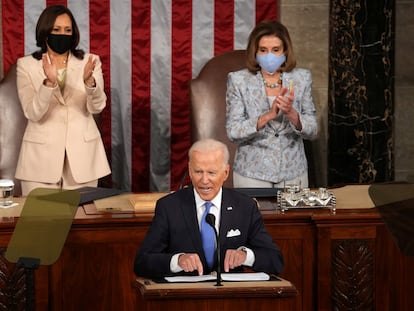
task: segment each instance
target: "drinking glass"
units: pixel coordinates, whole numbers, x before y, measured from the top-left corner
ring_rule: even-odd
[[[4,207],[11,206],[13,203],[14,187],[14,183],[12,180],[6,179],[0,179],[0,206]]]

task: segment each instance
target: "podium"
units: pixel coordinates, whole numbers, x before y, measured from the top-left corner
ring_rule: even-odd
[[[143,278],[138,278],[131,284],[136,291],[137,299],[136,310],[148,310],[191,311],[196,310],[200,311],[209,310],[233,311],[268,310],[281,310],[286,311],[301,310],[301,303],[297,296],[297,291],[294,285],[290,282],[284,279],[255,282],[222,282],[223,286],[217,287],[215,282],[179,283],[156,283],[151,280]]]

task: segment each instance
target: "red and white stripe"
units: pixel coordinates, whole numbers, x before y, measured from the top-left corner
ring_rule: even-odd
[[[187,152],[190,145],[190,126],[188,81],[196,76],[206,61],[215,55],[235,49],[245,49],[248,35],[258,20],[278,18],[278,0],[89,0],[44,1],[38,0],[1,0],[2,15],[3,65],[5,73],[16,59],[37,49],[35,45],[35,28],[38,17],[47,4],[66,4],[73,12],[81,32],[81,48],[100,55],[103,65],[106,92],[108,96],[108,105],[102,116],[103,120],[102,135],[112,167],[113,186],[130,191],[165,191],[177,189],[181,178],[187,168]]]

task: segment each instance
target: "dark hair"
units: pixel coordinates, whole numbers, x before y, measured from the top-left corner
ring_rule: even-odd
[[[33,57],[39,60],[41,59],[43,53],[47,52],[47,47],[46,43],[48,35],[52,32],[53,28],[55,22],[57,17],[63,14],[67,14],[70,18],[72,22],[72,36],[74,44],[71,51],[74,56],[79,59],[83,59],[85,53],[82,49],[77,49],[80,39],[80,35],[78,26],[72,13],[68,8],[62,5],[53,5],[44,9],[39,18],[36,27],[36,45],[41,49],[36,51],[32,55]]]
[[[283,45],[283,50],[286,57],[286,62],[280,67],[284,71],[291,71],[296,65],[296,60],[293,51],[292,43],[290,37],[289,33],[286,27],[278,21],[274,20],[267,20],[259,23],[252,31],[249,36],[247,48],[247,57],[246,66],[250,72],[255,73],[260,70],[260,67],[256,60],[256,55],[259,45],[260,39],[264,36],[270,35],[274,35],[282,41]]]

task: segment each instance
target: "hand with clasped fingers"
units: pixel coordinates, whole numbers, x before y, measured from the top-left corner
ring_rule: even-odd
[[[280,111],[288,117],[288,118],[295,126],[299,130],[301,130],[302,126],[300,121],[299,114],[293,106],[294,98],[294,90],[289,91],[289,88],[282,88],[279,96],[276,97],[269,111],[259,117],[257,123],[257,128],[258,130],[262,128],[271,120],[275,119]]]

